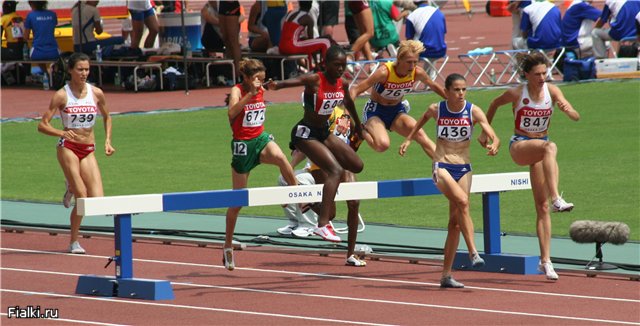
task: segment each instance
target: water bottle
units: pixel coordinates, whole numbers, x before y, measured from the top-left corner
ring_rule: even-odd
[[[25,42],[23,46],[23,60],[29,60],[29,49],[27,43]]]
[[[491,84],[496,84],[496,80],[495,69],[493,68],[491,68],[490,73],[490,78]]]
[[[102,62],[102,50],[100,46],[101,45],[97,45],[96,50],[96,58],[97,62]]]
[[[121,84],[120,77],[118,72],[116,72],[114,76],[114,83],[116,86],[120,86]]]
[[[42,79],[43,84],[43,88],[44,90],[48,90],[50,89],[49,82],[49,78],[47,73],[45,72],[43,76],[43,81]]]

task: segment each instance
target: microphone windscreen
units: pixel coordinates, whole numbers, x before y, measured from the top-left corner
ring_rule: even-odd
[[[629,237],[630,231],[629,227],[625,224],[620,222],[604,222],[598,221],[580,220],[572,223],[569,231],[571,239],[578,243],[589,243],[598,242],[603,243],[607,242],[618,245],[626,243]]]

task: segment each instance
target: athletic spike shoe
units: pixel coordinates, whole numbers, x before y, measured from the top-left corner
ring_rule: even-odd
[[[70,208],[71,204],[71,201],[74,195],[71,190],[67,181],[65,179],[65,184],[66,190],[63,196],[63,198],[62,202],[64,207],[66,208]]]
[[[291,231],[291,234],[296,237],[306,238],[314,234],[313,232],[313,228],[301,227],[297,227]]]
[[[341,238],[336,235],[331,224],[328,224],[322,227],[318,227],[314,229],[314,234],[315,234],[321,237],[325,240],[333,242],[341,242]]]
[[[85,249],[83,249],[80,245],[78,241],[74,241],[74,242],[70,244],[68,251],[73,254],[85,254]]]
[[[552,211],[555,212],[569,212],[574,208],[574,204],[572,203],[567,203],[562,197],[558,197],[557,199],[553,201],[552,207]]]
[[[224,248],[223,253],[223,263],[226,269],[230,271],[233,271],[235,267],[234,260],[233,252],[233,248]]]
[[[470,260],[473,268],[481,268],[485,266],[485,262],[483,258],[476,252],[470,256]]]
[[[464,288],[464,284],[457,281],[450,275],[449,276],[443,277],[441,278],[440,283],[440,287],[443,288]]]
[[[539,271],[545,274],[547,279],[550,280],[558,280],[559,278],[558,274],[555,271],[551,262],[550,261],[548,262],[543,262],[545,263],[540,262],[538,266],[538,271]]]
[[[360,259],[354,255],[352,255],[347,258],[345,265],[348,266],[361,267],[365,267],[366,265],[366,261]]]
[[[281,234],[282,235],[291,235],[293,230],[297,229],[297,225],[289,224],[285,226],[277,229],[277,233]]]

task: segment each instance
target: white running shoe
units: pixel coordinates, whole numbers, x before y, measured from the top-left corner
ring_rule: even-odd
[[[361,267],[365,267],[366,265],[366,261],[360,259],[354,255],[350,255],[347,259],[345,265],[348,266]]]
[[[552,207],[552,211],[555,212],[569,212],[574,208],[574,204],[572,203],[567,203],[562,197],[558,197],[555,201],[553,201]]]
[[[83,249],[80,245],[78,241],[74,241],[74,242],[70,244],[69,249],[69,253],[76,254],[85,254],[85,249]]]
[[[558,274],[555,271],[551,262],[543,262],[545,263],[540,262],[538,266],[538,271],[543,272],[548,280],[558,280],[559,278]]]
[[[289,224],[285,226],[277,229],[277,233],[281,234],[282,235],[291,235],[293,230],[297,229],[297,225]]]
[[[67,181],[65,179],[65,186],[66,190],[63,196],[63,198],[62,202],[64,207],[66,208],[70,208],[71,204],[71,201],[74,195],[71,190]]]
[[[443,288],[464,288],[464,284],[457,281],[450,275],[449,276],[443,277],[441,278],[440,283],[440,287]]]
[[[312,228],[302,227],[297,227],[291,231],[291,234],[297,237],[305,238],[310,236],[313,235],[313,230]]]
[[[226,269],[230,271],[233,271],[235,267],[233,252],[233,248],[224,248],[223,251],[223,263]]]
[[[322,227],[318,227],[314,229],[314,234],[315,234],[321,237],[325,240],[333,242],[341,242],[341,238],[336,235],[331,224],[328,224]]]
[[[485,266],[485,262],[483,258],[476,252],[470,256],[470,260],[473,268],[481,268]]]

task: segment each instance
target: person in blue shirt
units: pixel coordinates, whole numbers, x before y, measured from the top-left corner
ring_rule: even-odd
[[[512,49],[517,49],[516,41],[520,38],[521,34],[520,27],[522,13],[522,9],[527,6],[531,4],[531,0],[524,0],[520,1],[514,0],[509,0],[509,5],[508,3],[507,10],[511,13],[512,21]]]
[[[427,50],[419,55],[422,57],[433,59],[441,58],[446,55],[447,47],[445,40],[445,35],[447,31],[446,26],[446,21],[443,13],[436,7],[429,6],[427,1],[421,1],[418,8],[413,11],[406,19],[405,36],[407,40],[420,40],[424,45]]]
[[[613,40],[619,41],[625,38],[636,36],[635,16],[640,12],[640,1],[616,0],[606,0],[601,16],[596,22],[592,32],[593,48],[596,58],[607,58],[605,41]],[[608,21],[610,28],[602,28]]]
[[[593,56],[591,32],[595,22],[601,15],[601,11],[591,5],[592,0],[573,0],[562,18],[562,45],[576,53],[577,57],[582,58]]]
[[[522,37],[516,40],[516,45],[518,49],[555,49],[561,46],[562,29],[561,28],[561,15],[560,11],[553,3],[546,1],[536,1],[522,9],[522,20],[520,26]]]
[[[58,22],[56,13],[47,9],[47,1],[29,1],[32,10],[27,16],[25,22],[25,37],[27,42],[33,29],[33,40],[32,47],[30,51],[30,56],[31,60],[56,60],[59,56],[59,50],[57,42],[55,38],[54,32]]]

